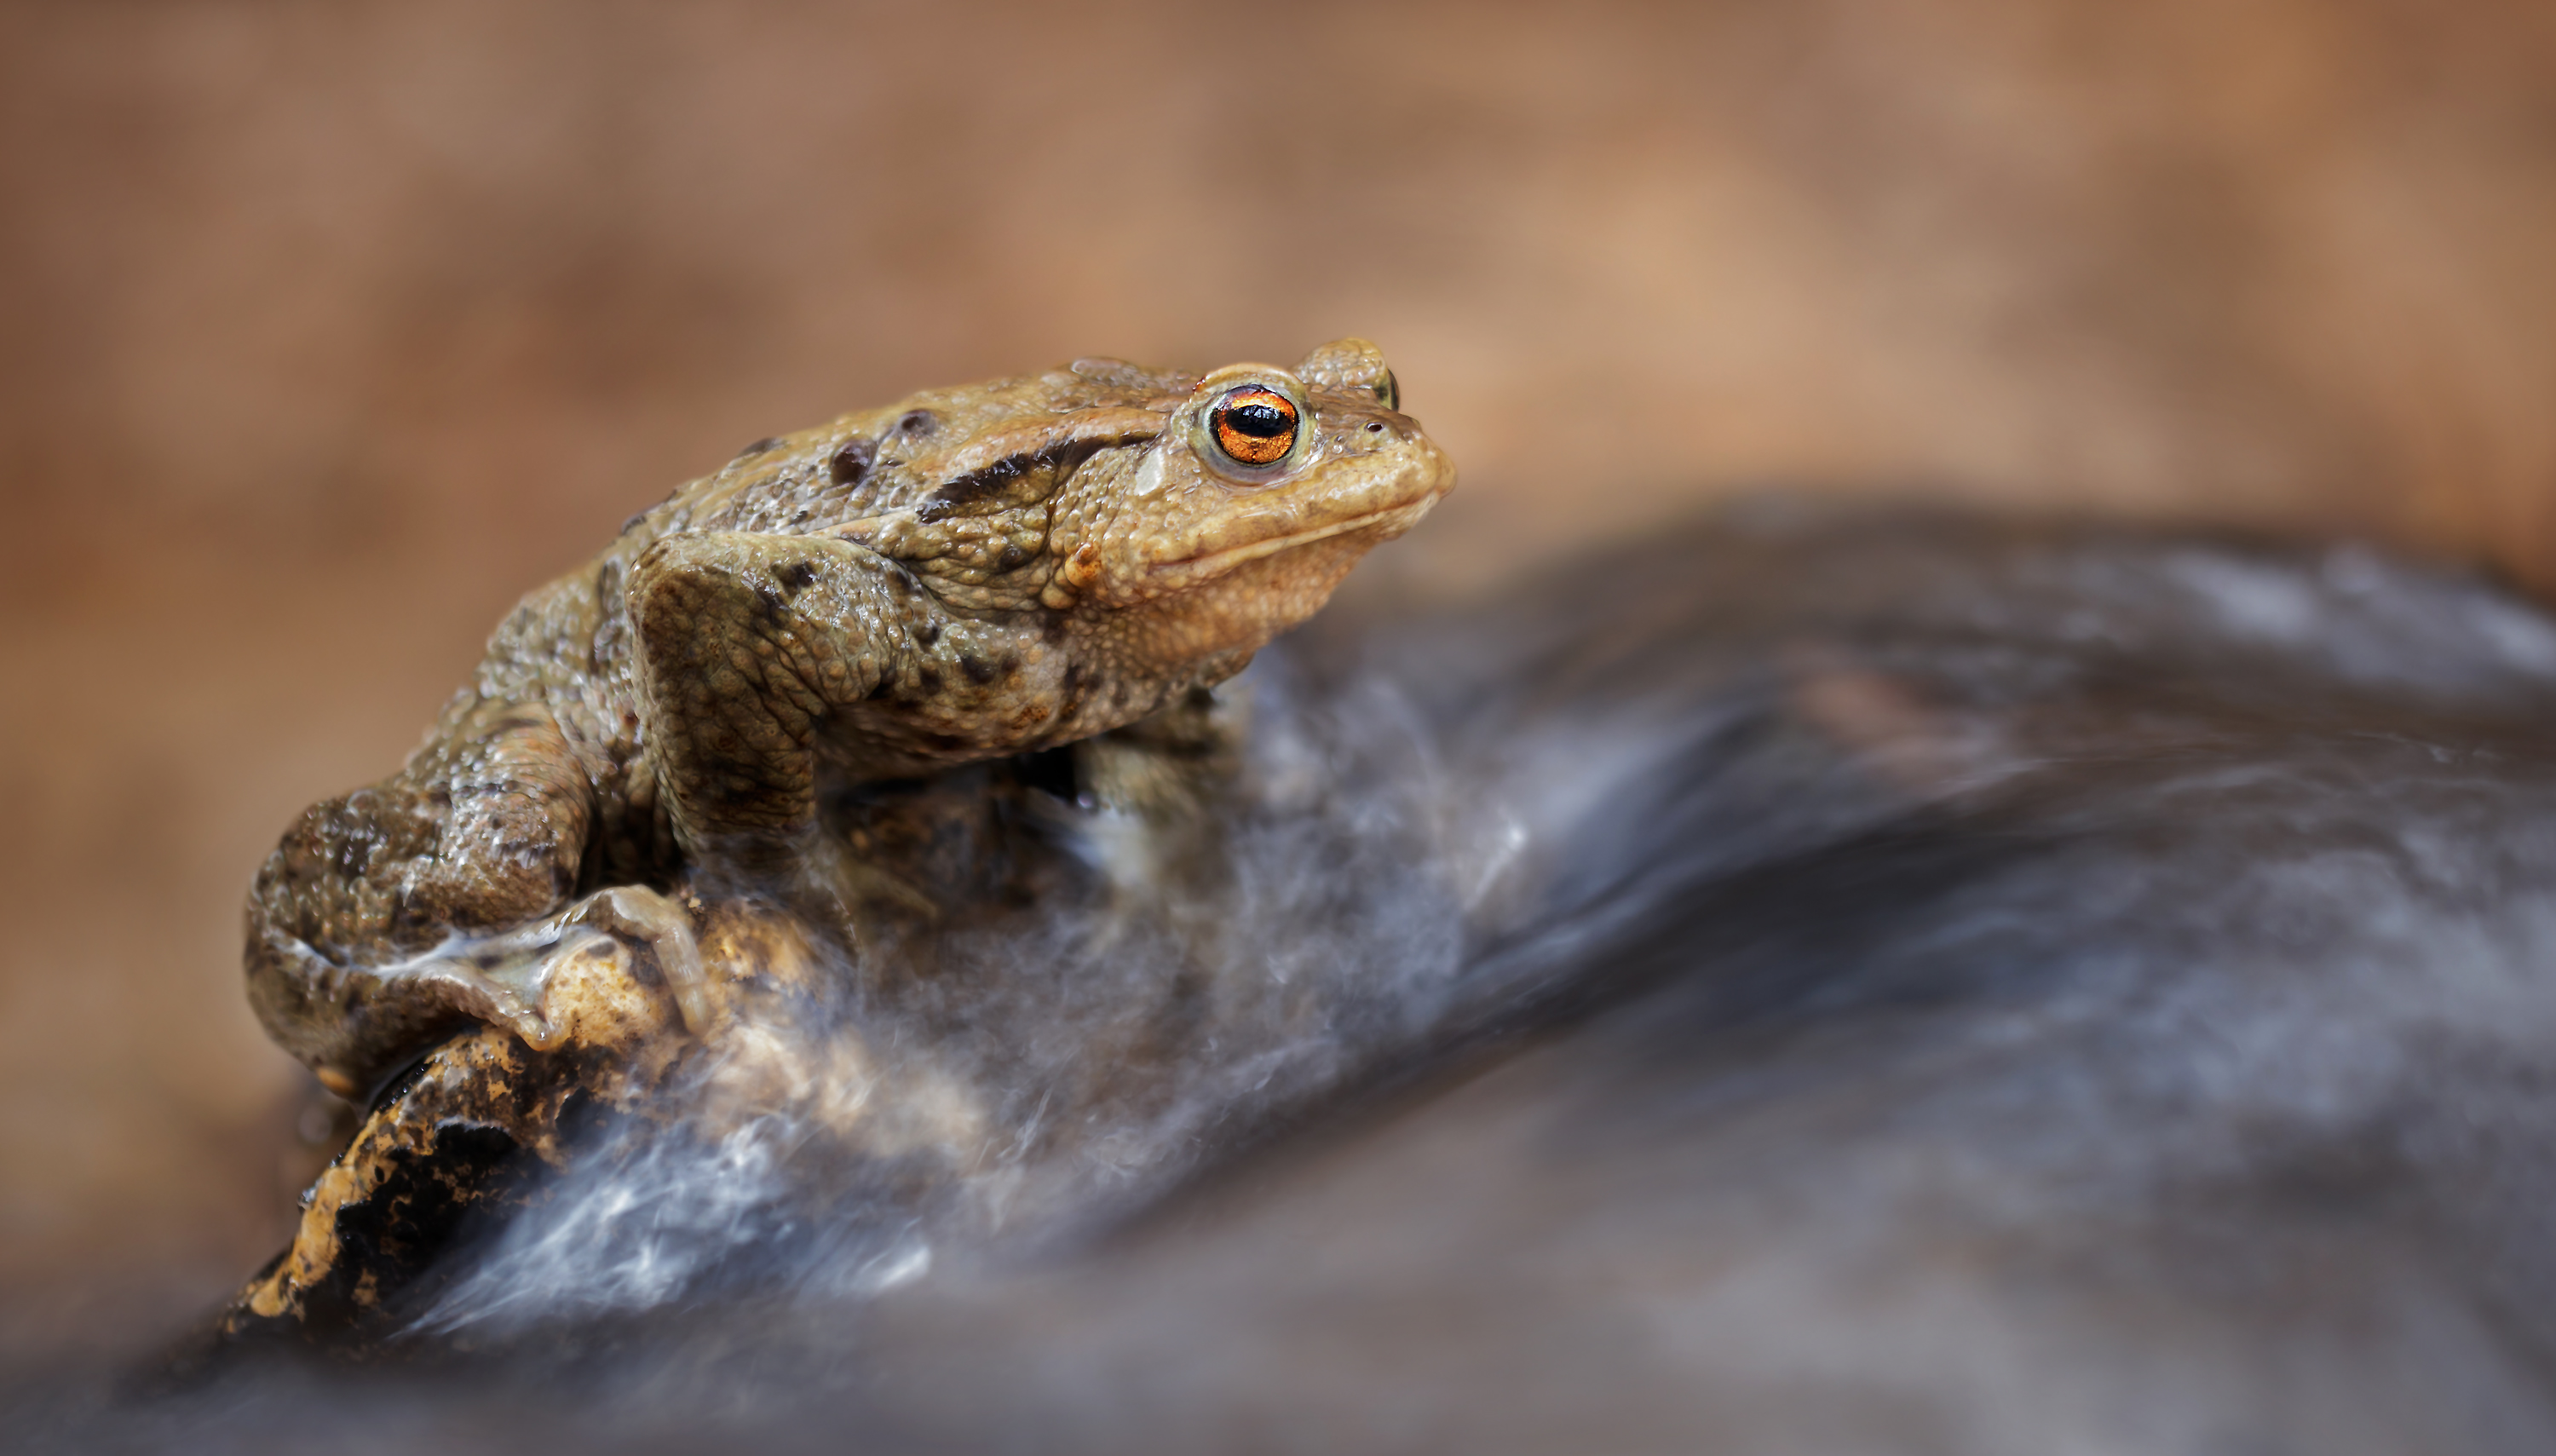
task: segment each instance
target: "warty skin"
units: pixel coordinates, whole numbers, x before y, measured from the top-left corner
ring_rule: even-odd
[[[575,1029],[545,1014],[544,993],[557,960],[599,931],[641,942],[689,1020],[703,1014],[689,921],[669,889],[830,896],[862,873],[817,827],[820,791],[1064,744],[1142,720],[1238,672],[1269,639],[1313,614],[1365,551],[1408,530],[1455,482],[1452,463],[1399,406],[1398,385],[1373,344],[1351,338],[1320,346],[1291,369],[1240,363],[1202,376],[1095,359],[1031,376],[931,391],[756,446],[638,516],[594,562],[530,594],[492,636],[480,669],[397,775],[307,810],[257,874],[246,904],[249,998],[270,1035],[341,1095],[354,1096],[463,1020],[495,1021],[548,1050]]]

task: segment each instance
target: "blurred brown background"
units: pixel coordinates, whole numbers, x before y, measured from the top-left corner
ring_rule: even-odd
[[[754,438],[931,385],[1104,352],[1166,362],[1277,358],[1345,331],[1383,342],[1416,411],[1463,463],[1467,488],[1398,554],[1421,582],[1478,582],[1522,559],[1764,482],[2371,534],[2556,589],[2556,5],[2403,0],[1929,0],[1610,6],[309,3],[6,5],[0,18],[0,1292],[183,1304],[211,1297],[280,1241],[296,1073],[257,1033],[237,991],[237,896],[275,834],[304,803],[394,767],[515,595],[599,547],[626,514]]]

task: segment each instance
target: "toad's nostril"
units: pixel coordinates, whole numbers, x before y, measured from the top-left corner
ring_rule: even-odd
[[[1364,427],[1368,433],[1383,433],[1386,427],[1380,422],[1370,422]]]

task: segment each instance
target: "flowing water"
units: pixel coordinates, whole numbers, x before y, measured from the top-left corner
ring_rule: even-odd
[[[830,993],[689,1072],[663,1120],[599,1125],[532,1208],[458,1253],[380,1360],[361,1369],[252,1360],[174,1390],[87,1374],[19,1380],[14,1430],[84,1449],[1170,1450],[2530,1451],[2556,1441],[2556,621],[2490,585],[2346,546],[2283,545],[1806,507],[1776,499],[1442,608],[1343,607],[1266,655],[1232,690],[1250,720],[1226,824],[1181,861],[1066,786],[1003,800],[1032,886],[933,930],[927,966],[844,960]],[[961,871],[995,842],[958,835]]]

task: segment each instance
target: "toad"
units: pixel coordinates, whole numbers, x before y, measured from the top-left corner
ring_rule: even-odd
[[[1291,369],[1239,363],[1199,376],[1092,358],[1042,374],[936,391],[756,445],[633,519],[594,562],[530,594],[493,634],[479,669],[397,775],[308,809],[260,869],[247,900],[249,997],[269,1034],[339,1096],[355,1097],[462,1023],[487,1021],[551,1051],[575,1030],[552,1000],[559,967],[601,934],[641,943],[693,1030],[712,1014],[678,889],[842,905],[869,867],[819,820],[824,793],[1065,744],[1171,711],[1244,667],[1259,647],[1316,611],[1363,553],[1410,528],[1454,483],[1452,464],[1400,406],[1396,381],[1373,344],[1351,338],[1319,346]]]

